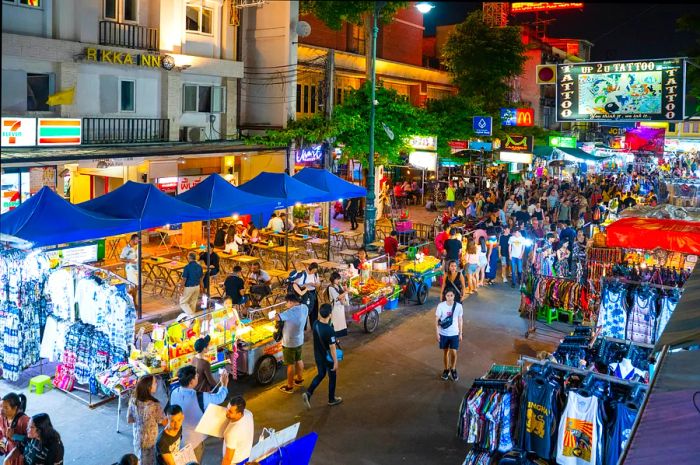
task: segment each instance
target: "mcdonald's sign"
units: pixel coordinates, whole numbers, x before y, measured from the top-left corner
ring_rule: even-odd
[[[502,126],[534,126],[534,109],[530,108],[501,108],[501,122]]]

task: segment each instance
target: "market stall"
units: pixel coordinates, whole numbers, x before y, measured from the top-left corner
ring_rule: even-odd
[[[419,305],[423,305],[427,299],[430,287],[437,277],[443,275],[442,265],[442,261],[435,257],[428,255],[425,247],[427,244],[409,247],[405,253],[397,254],[396,262],[392,268],[395,270],[402,292],[402,296],[405,302],[409,299],[415,299]]]

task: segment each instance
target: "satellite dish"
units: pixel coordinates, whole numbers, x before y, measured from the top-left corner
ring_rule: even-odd
[[[394,135],[393,131],[384,123],[382,121],[382,126],[389,139],[393,141],[395,136]]]
[[[296,27],[296,31],[299,37],[306,37],[310,35],[311,33],[311,27],[309,23],[305,21],[299,21]]]

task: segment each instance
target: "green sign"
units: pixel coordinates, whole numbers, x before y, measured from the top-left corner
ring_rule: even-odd
[[[549,146],[554,147],[577,148],[577,140],[575,137],[565,136],[549,136]]]

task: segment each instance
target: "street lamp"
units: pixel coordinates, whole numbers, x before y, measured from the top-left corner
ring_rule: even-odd
[[[375,191],[375,167],[374,162],[375,150],[374,146],[375,138],[376,88],[376,48],[378,32],[378,18],[382,9],[388,3],[385,1],[374,1],[373,21],[371,39],[371,59],[370,64],[371,68],[370,79],[371,85],[370,108],[370,125],[368,162],[367,191],[364,220],[364,243],[366,247],[375,240],[376,220]],[[425,14],[432,10],[433,6],[427,2],[421,2],[415,5],[420,13]]]

